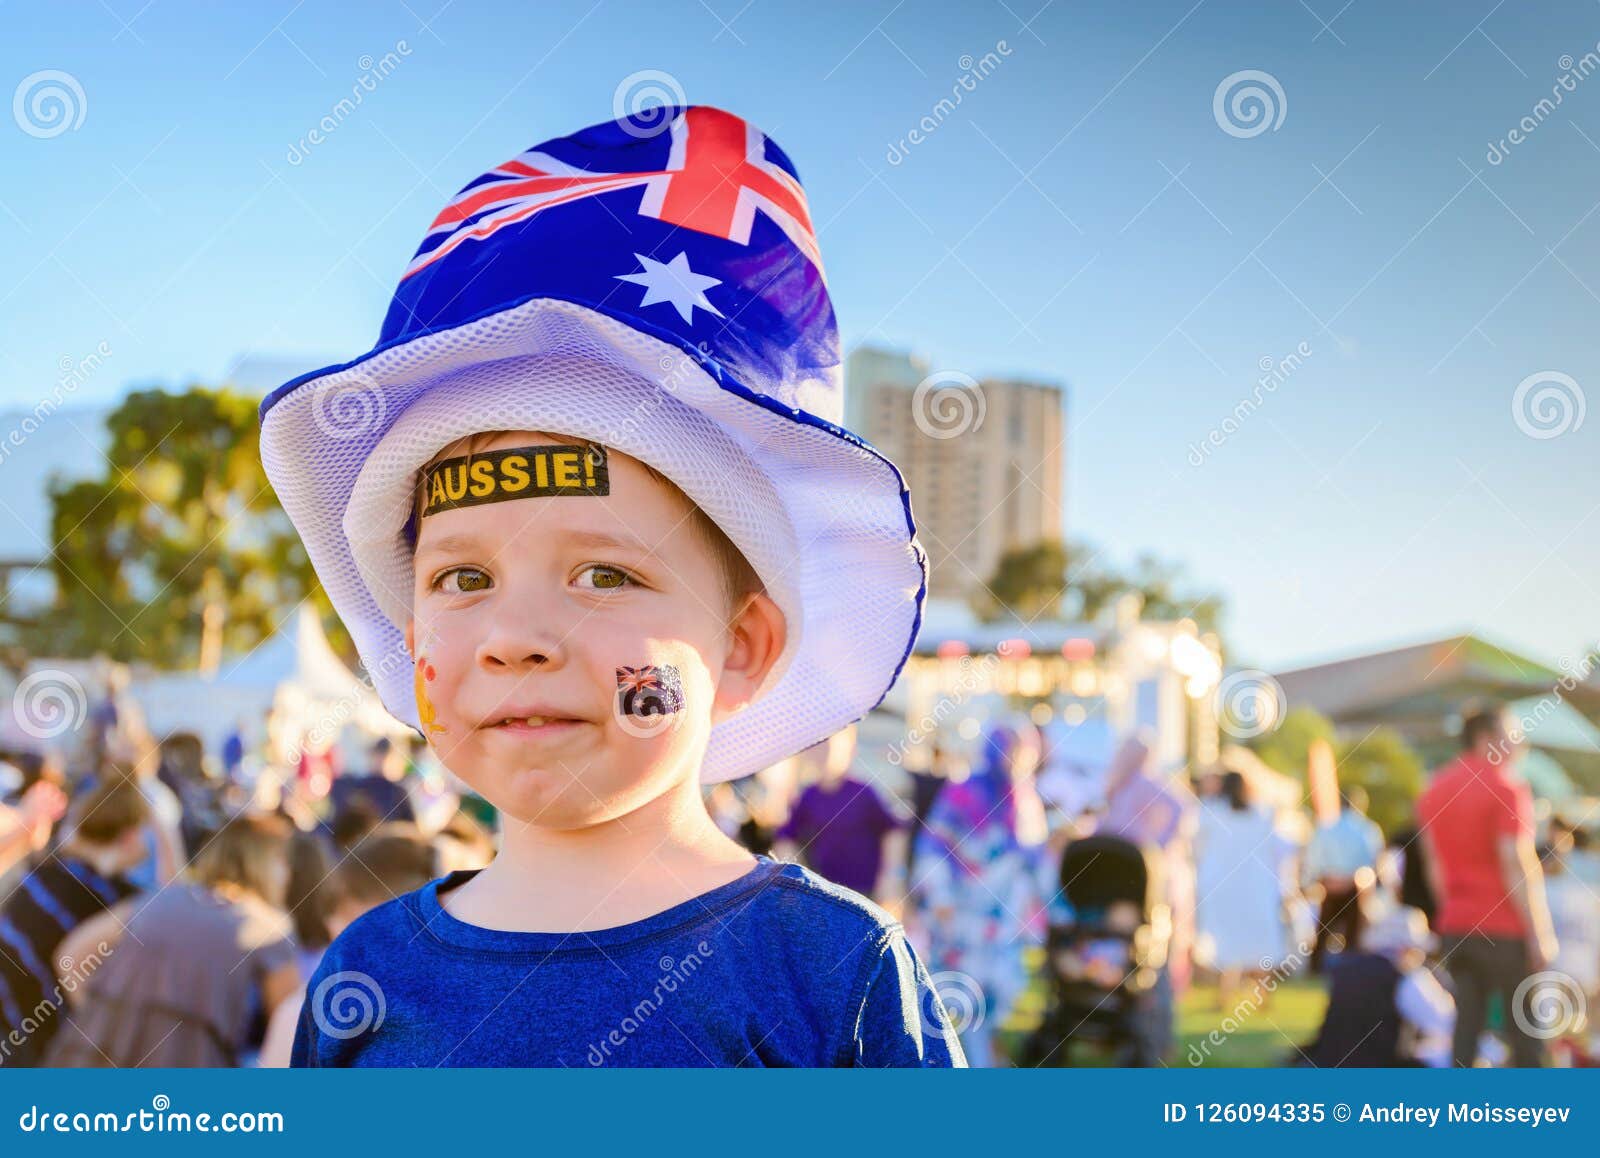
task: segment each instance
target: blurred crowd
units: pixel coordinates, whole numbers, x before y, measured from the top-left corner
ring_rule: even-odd
[[[710,788],[706,803],[717,823],[755,852],[804,863],[821,876],[872,898],[903,920],[973,1065],[1074,1065],[1092,1056],[1127,1065],[1177,1064],[1175,1012],[1185,992],[1214,993],[1219,1025],[1270,1014],[1274,991],[1295,977],[1322,977],[1329,997],[1324,1026],[1311,1041],[1285,1042],[1284,1063],[1324,1066],[1587,1064],[1592,1055],[1585,1013],[1600,992],[1600,862],[1584,831],[1537,817],[1502,713],[1483,709],[1465,718],[1460,756],[1435,772],[1409,828],[1384,835],[1353,788],[1318,815],[1305,808],[1299,785],[1240,755],[1216,768],[1157,767],[1144,736],[1117,737],[1107,766],[1089,772],[1024,717],[997,719],[968,747],[935,743],[925,767],[890,779],[861,761],[854,727],[755,777]],[[382,738],[361,744],[355,767],[343,767],[340,743],[284,754],[240,724],[214,752],[187,736],[157,742],[115,687],[91,708],[80,751],[0,753],[0,1066],[286,1066],[307,983],[328,943],[365,911],[449,872],[483,867],[494,855],[495,810],[454,783],[420,742]],[[1569,1013],[1551,1031],[1550,984]]]
[[[1463,715],[1460,754],[1435,770],[1408,824],[1386,835],[1369,816],[1362,789],[1334,790],[1320,814],[1307,806],[1304,786],[1235,748],[1215,767],[1156,767],[1145,737],[1121,736],[1107,767],[1087,773],[1056,732],[1019,718],[992,723],[969,755],[935,744],[929,768],[892,791],[870,777],[851,775],[855,734],[849,730],[799,757],[797,766],[717,789],[712,803],[728,831],[869,895],[902,917],[959,1029],[972,1065],[1069,1065],[1082,1060],[1084,1044],[1117,1065],[1202,1064],[1205,1049],[1176,1054],[1177,1001],[1187,993],[1214,995],[1215,1025],[1236,1028],[1258,1014],[1269,1020],[1275,990],[1316,978],[1328,995],[1322,1028],[1310,1041],[1283,1040],[1282,1062],[1307,1066],[1593,1065],[1598,1051],[1587,1013],[1600,998],[1600,861],[1589,830],[1540,813],[1517,767],[1522,753],[1503,709],[1486,704]]]
[[[451,871],[483,867],[494,855],[492,808],[458,794],[422,744],[381,737],[365,745],[357,767],[342,767],[339,743],[288,753],[276,750],[270,725],[254,746],[243,722],[210,754],[190,735],[155,741],[134,704],[114,686],[90,709],[81,742],[69,751],[0,753],[0,1066],[287,1066],[308,979],[332,938],[364,912]]]

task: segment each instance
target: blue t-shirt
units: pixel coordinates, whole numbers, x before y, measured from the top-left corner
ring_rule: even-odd
[[[739,879],[635,923],[597,931],[564,934],[495,931],[463,922],[443,909],[437,896],[469,879],[471,872],[457,872],[373,910],[351,925],[329,948],[308,987],[292,1053],[294,1066],[872,1066],[949,1067],[967,1064],[927,971],[908,943],[901,926],[871,902],[796,865],[759,857],[756,867]]]

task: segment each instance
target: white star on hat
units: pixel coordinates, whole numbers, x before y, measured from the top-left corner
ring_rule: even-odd
[[[621,280],[644,286],[646,290],[640,307],[666,302],[672,304],[684,321],[692,324],[694,307],[698,306],[719,317],[725,316],[705,296],[705,289],[721,284],[721,280],[694,273],[689,266],[686,253],[681,252],[669,263],[663,263],[641,254],[634,254],[642,266],[639,272],[614,276]]]

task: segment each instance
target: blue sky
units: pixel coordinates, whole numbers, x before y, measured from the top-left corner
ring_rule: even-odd
[[[44,69],[68,73],[81,89],[81,124],[53,136],[24,109],[0,125],[0,406],[30,406],[103,341],[111,352],[75,396],[105,401],[135,384],[217,380],[237,355],[349,358],[372,344],[394,282],[439,205],[479,171],[538,141],[608,117],[624,78],[655,69],[691,101],[728,106],[760,125],[790,152],[806,181],[847,345],[869,340],[919,350],[939,369],[1046,377],[1069,387],[1068,528],[1124,561],[1147,549],[1177,560],[1231,602],[1227,625],[1237,658],[1273,668],[1468,629],[1549,660],[1578,657],[1600,634],[1600,415],[1576,422],[1600,383],[1600,76],[1573,80],[1556,108],[1534,110],[1600,41],[1600,6],[1310,1],[1306,3],[892,3],[469,3],[254,3],[223,8],[168,0],[5,7],[4,92]],[[1223,79],[1246,69],[1269,74],[1283,94],[1275,129],[1218,122],[1213,99]],[[1551,370],[1567,376],[1555,437],[1512,409],[1519,383]],[[1262,359],[1283,359],[1305,344],[1303,363],[1203,456],[1194,451],[1254,390]],[[386,52],[398,62],[320,144],[290,154]],[[946,114],[934,113],[972,61],[994,52],[998,63]],[[1488,148],[1530,115],[1536,126],[1491,164]],[[926,115],[938,126],[891,164],[889,152]]]

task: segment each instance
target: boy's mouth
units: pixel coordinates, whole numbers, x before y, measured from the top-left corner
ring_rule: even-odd
[[[585,721],[574,718],[551,715],[530,715],[526,716],[509,716],[486,722],[482,727],[509,735],[520,736],[552,736],[572,730]]]

